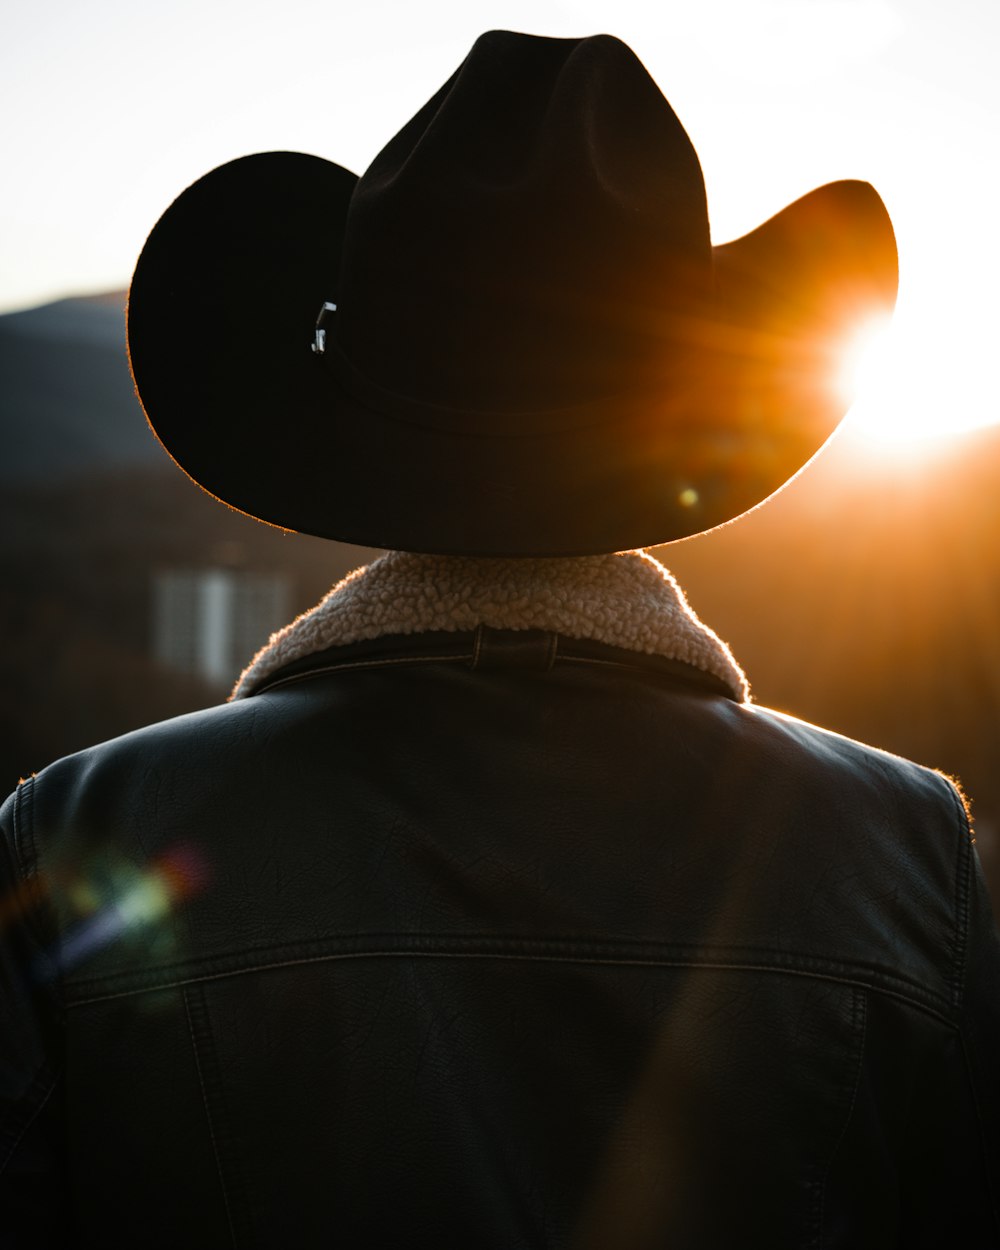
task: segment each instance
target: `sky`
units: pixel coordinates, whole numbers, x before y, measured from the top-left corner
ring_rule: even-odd
[[[868,384],[856,408],[887,436],[1000,420],[992,362],[999,331],[995,292],[1000,282],[1000,236],[995,227],[1000,153],[1000,0],[584,0],[156,0],[3,0],[0,27],[0,313],[79,293],[125,288],[147,232],[178,192],[213,166],[249,152],[282,149],[312,152],[361,173],[381,147],[454,70],[480,32],[497,27],[550,35],[617,34],[638,53],[681,118],[702,160],[716,244],[754,228],[801,194],[835,178],[865,178],[878,188],[894,221],[900,253],[900,299],[893,327],[868,368]]]

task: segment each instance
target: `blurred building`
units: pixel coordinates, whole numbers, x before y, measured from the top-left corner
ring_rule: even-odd
[[[191,570],[169,570],[156,573],[153,586],[153,649],[156,660],[163,666],[198,677],[215,686],[230,687],[257,650],[267,641],[270,634],[288,622],[290,614],[291,590],[289,579],[278,575],[255,573],[233,568],[210,568]]]

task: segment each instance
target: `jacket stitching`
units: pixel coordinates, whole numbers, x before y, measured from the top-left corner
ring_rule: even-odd
[[[37,874],[37,855],[33,837],[32,804],[34,785],[34,778],[27,778],[16,791],[13,815],[14,842],[19,868],[24,878],[29,879]]]
[[[856,1105],[863,1067],[867,1033],[867,1023],[868,1019],[866,994],[855,991],[853,995],[853,1007],[852,1034],[857,1033],[860,1025],[860,1036],[858,1046],[858,1055],[849,1107],[839,1135],[829,1158],[819,1193],[819,1221],[814,1243],[817,1248],[821,1248],[825,1239],[824,1231],[825,1225],[827,1195],[831,1171],[848,1130]]]
[[[478,666],[481,640],[478,630],[475,635],[472,649],[449,653],[414,653],[400,656],[374,657],[313,665],[303,671],[282,675],[280,670],[272,677],[263,679],[246,692],[248,698],[314,678],[327,676],[335,672],[442,663],[462,663],[474,668]],[[646,669],[641,663],[642,653],[637,653],[637,660],[633,661],[603,657],[568,654],[559,648],[559,635],[555,634],[551,645],[551,656],[546,670],[555,667],[556,662],[610,668],[621,668],[631,671],[640,670],[658,676],[657,670]],[[707,675],[683,661],[677,660],[676,665],[692,668],[692,672],[702,677]],[[733,701],[732,693],[720,687],[717,693]]]
[[[221,1156],[208,1097],[197,1039],[191,1012],[188,990],[183,990],[182,994],[189,1033],[191,1040],[202,1098],[224,1203],[231,1241],[234,1248],[238,1245],[226,1182],[223,1170]],[[186,984],[179,981],[178,985]]]
[[[34,838],[34,776],[22,782],[16,791],[12,816],[13,846],[17,870],[30,901],[24,916],[25,927],[32,933],[38,949],[37,958],[47,966],[51,980],[57,981],[60,970],[58,960],[53,954],[55,947],[54,936],[58,931],[58,926],[38,872],[37,850]]]
[[[971,883],[973,863],[973,837],[967,813],[953,784],[945,779],[960,828],[964,830],[964,836],[959,838],[958,857],[956,868],[956,915],[954,944],[954,961],[952,991],[952,1005],[958,1011],[963,1001],[968,939]]]
[[[0,1162],[0,1176],[4,1173],[16,1153],[21,1141],[47,1105],[59,1081],[60,1073],[56,1072],[52,1077],[44,1095],[25,1121]],[[29,1085],[29,1091],[35,1084],[48,1065],[44,1062]]]
[[[535,955],[520,953],[376,949],[368,951],[341,952],[251,965],[218,972],[204,973],[125,990],[94,995],[68,1003],[69,1008],[82,1007],[102,1002],[277,969],[356,959],[387,958],[413,958],[477,960],[495,959],[512,961],[622,967],[696,968],[719,971],[754,972],[793,976],[850,986],[863,991],[872,991],[902,1001],[951,1028],[956,1027],[949,1017],[928,1004],[892,988],[872,985],[862,980],[819,971],[745,963],[613,958],[549,954]]]
[[[250,692],[254,695],[261,694],[274,689],[338,671],[388,667],[412,664],[423,664],[447,662],[475,662],[477,651],[459,653],[398,656],[349,661],[311,667],[305,671],[286,675],[263,681]]]
[[[945,777],[956,811],[959,823],[966,835],[959,840],[958,864],[956,875],[956,917],[954,1001],[957,1009],[964,1002],[975,859],[973,831],[968,811],[953,783]],[[964,1070],[976,1116],[980,1146],[984,1159],[990,1156],[990,1147],[988,1121],[984,1116],[980,1092],[973,1074],[983,1069],[984,1062],[978,1048],[974,1031],[960,1027],[959,1036]],[[993,1178],[987,1177],[995,1232],[1000,1233],[1000,1208],[996,1203],[1000,1193]]]
[[[149,974],[129,972],[75,979],[77,993],[125,977],[169,975],[217,962],[262,956],[264,963],[244,965],[247,970],[297,962],[356,956],[421,954],[443,957],[453,954],[463,956],[553,959],[614,964],[683,967],[759,968],[779,972],[788,971],[888,991],[896,984],[899,997],[930,1006],[940,1004],[941,1018],[953,1023],[944,1013],[949,1005],[948,999],[898,971],[856,961],[844,962],[765,947],[714,947],[715,959],[695,958],[682,944],[616,940],[558,935],[540,938],[517,934],[501,936],[487,933],[445,934],[429,933],[417,934],[371,931],[302,941],[247,949],[236,954],[225,953],[180,965],[165,965]],[[292,952],[310,950],[318,952],[285,959],[266,958],[282,950]],[[384,943],[374,949],[364,949],[362,943]],[[222,975],[243,970],[238,966],[222,970]],[[323,950],[323,946],[335,946],[341,949]]]

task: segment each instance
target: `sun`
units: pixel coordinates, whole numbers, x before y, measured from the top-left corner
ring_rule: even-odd
[[[891,316],[882,314],[864,321],[855,327],[838,353],[838,367],[834,384],[841,397],[852,403],[855,397],[884,387],[891,368]]]
[[[851,405],[847,417],[848,426],[878,443],[904,444],[949,433],[948,415],[932,405],[914,384],[913,371],[921,368],[919,343],[887,315],[881,314],[857,325],[839,350],[834,386],[838,394]]]
[[[851,405],[845,424],[875,444],[924,444],[998,421],[1000,414],[983,400],[993,392],[984,375],[984,360],[972,350],[969,336],[960,321],[920,316],[903,304],[891,320],[883,315],[859,324],[841,346],[834,378],[836,392]]]

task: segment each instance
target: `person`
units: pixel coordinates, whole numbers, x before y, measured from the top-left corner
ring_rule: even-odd
[[[230,506],[277,526],[387,550],[273,639],[249,666],[228,704],[150,727],[58,762],[23,783],[2,809],[4,914],[0,1046],[0,1209],[6,1245],[638,1247],[1000,1246],[1000,951],[962,797],[947,777],[754,704],[737,661],[644,548],[710,529],[760,503],[815,454],[844,412],[829,375],[836,344],[868,312],[892,307],[898,274],[892,224],[872,187],[848,180],[820,187],[736,242],[712,246],[701,168],[688,136],[636,56],[609,35],[568,41],[492,31],[359,178],[329,161],[296,153],[260,153],[217,168],[178,197],[150,234],[131,284],[127,329],[137,394],[163,447],[196,482]]]

